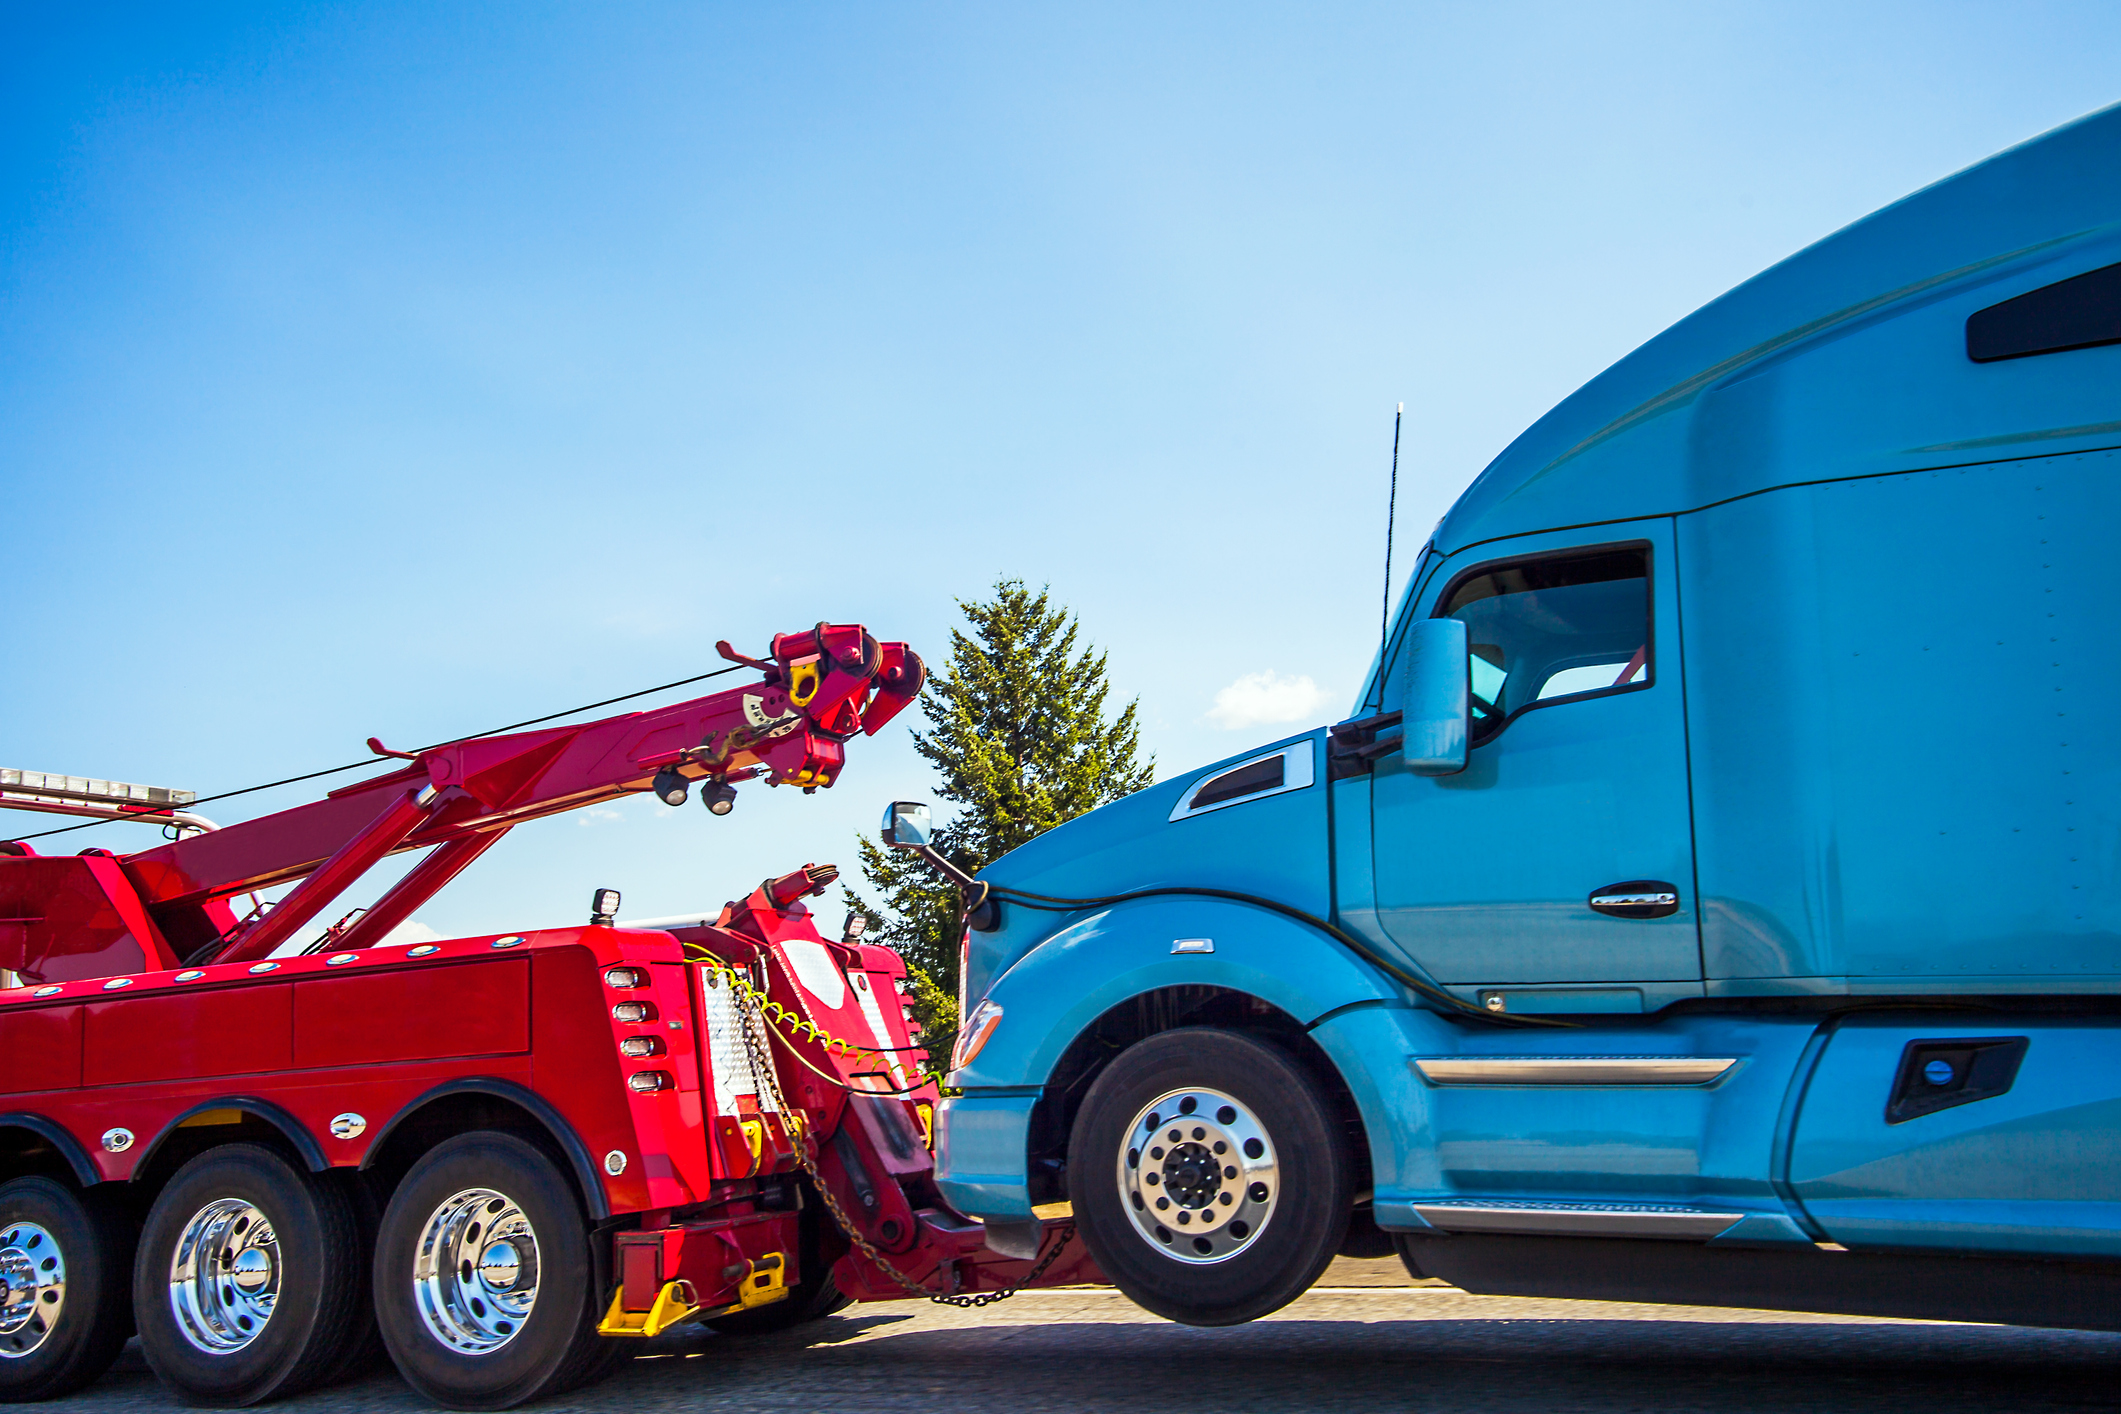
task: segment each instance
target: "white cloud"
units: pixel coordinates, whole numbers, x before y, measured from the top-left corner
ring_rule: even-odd
[[[624,820],[624,816],[619,810],[598,806],[594,806],[581,810],[576,816],[576,823],[581,828],[594,828],[604,823]]]
[[[373,946],[410,946],[439,939],[443,936],[426,925],[414,919],[399,925]],[[324,939],[328,930],[311,926],[293,939],[273,951],[271,958],[282,958],[302,955],[316,948]]]
[[[1307,675],[1285,676],[1271,670],[1244,675],[1218,691],[1207,717],[1213,725],[1229,731],[1261,725],[1293,722],[1316,716],[1326,709],[1330,696]]]

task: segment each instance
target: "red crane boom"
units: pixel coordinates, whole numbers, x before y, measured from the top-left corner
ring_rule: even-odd
[[[721,645],[725,656],[759,670],[756,681],[666,707],[562,727],[456,741],[411,754],[402,769],[331,792],[325,799],[125,856],[96,851],[70,858],[50,858],[0,875],[0,968],[39,982],[121,974],[207,961],[261,960],[288,942],[374,865],[393,853],[432,848],[429,856],[331,941],[338,948],[372,947],[517,824],[654,788],[675,799],[698,782],[724,810],[736,783],[755,778],[808,790],[830,785],[844,765],[846,740],[879,730],[919,694],[925,673],[920,657],[903,643],[880,643],[861,626],[820,624],[810,631],[775,636],[767,659],[749,659]],[[295,880],[304,881],[273,908],[238,919],[226,899]],[[32,847],[15,841],[0,850],[34,858]]]

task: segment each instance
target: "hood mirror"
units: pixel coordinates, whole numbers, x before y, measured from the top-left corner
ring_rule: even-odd
[[[938,873],[958,887],[966,897],[968,926],[977,931],[992,931],[999,927],[1000,910],[998,901],[990,898],[989,886],[973,877],[934,849],[931,810],[926,803],[900,801],[889,804],[884,813],[880,834],[886,847],[917,853]]]
[[[932,836],[931,810],[926,803],[900,801],[889,804],[882,819],[881,838],[886,846],[897,849],[920,849],[929,846]]]

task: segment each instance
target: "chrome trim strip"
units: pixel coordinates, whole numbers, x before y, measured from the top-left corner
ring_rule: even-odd
[[[1202,772],[1182,792],[1166,821],[1173,822],[1280,794],[1312,787],[1315,779],[1314,757],[1316,748],[1314,736],[1262,754]],[[1277,757],[1284,758],[1284,779],[1282,784],[1195,808],[1191,803],[1201,787],[1227,774]]]
[[[1709,1240],[1744,1219],[1741,1213],[1648,1207],[1595,1207],[1591,1205],[1482,1203],[1415,1203],[1415,1211],[1433,1227],[1445,1231],[1570,1236],[1596,1236]]]
[[[1627,906],[1662,906],[1675,905],[1679,902],[1677,893],[1667,892],[1598,893],[1588,901],[1593,908]]]
[[[1424,1079],[1435,1085],[1688,1086],[1711,1084],[1737,1063],[1737,1058],[1665,1057],[1562,1057],[1506,1058],[1412,1057],[1412,1064]]]

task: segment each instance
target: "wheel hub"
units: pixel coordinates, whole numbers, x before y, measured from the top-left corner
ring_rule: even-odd
[[[478,1267],[480,1278],[490,1290],[507,1291],[514,1288],[521,1273],[521,1259],[514,1246],[503,1240],[488,1245],[480,1256]]]
[[[51,1233],[36,1223],[19,1222],[0,1229],[0,1281],[5,1281],[4,1296],[0,1296],[0,1358],[20,1358],[38,1349],[54,1329],[64,1305],[65,1273],[64,1257]]]
[[[1206,1265],[1227,1260],[1253,1243],[1272,1215],[1279,1191],[1276,1155],[1264,1126],[1240,1100],[1216,1089],[1194,1088],[1168,1092],[1141,1109],[1123,1141],[1117,1164],[1117,1181],[1131,1221],[1144,1239],[1178,1261]]]
[[[281,1279],[281,1255],[274,1228],[260,1209],[244,1200],[226,1197],[206,1204],[186,1224],[173,1251],[169,1274],[170,1305],[179,1330],[193,1346],[211,1355],[228,1354],[246,1347],[262,1333],[275,1308]]]
[[[1221,1162],[1201,1142],[1188,1141],[1171,1146],[1163,1162],[1162,1183],[1165,1192],[1185,1210],[1198,1210],[1211,1204],[1223,1182]]]
[[[427,1330],[447,1348],[481,1357],[503,1347],[517,1335],[536,1303],[538,1283],[537,1236],[517,1202],[493,1189],[475,1188],[455,1193],[435,1210],[422,1229],[413,1272],[415,1302]]]
[[[253,1296],[271,1282],[273,1273],[271,1260],[266,1253],[256,1248],[246,1248],[225,1263],[233,1284],[245,1294]]]

